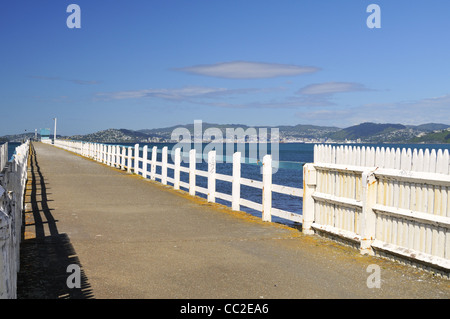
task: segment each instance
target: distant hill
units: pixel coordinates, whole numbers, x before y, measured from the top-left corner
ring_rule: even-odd
[[[226,137],[226,129],[229,128],[235,129],[236,128],[241,128],[245,130],[249,128],[253,128],[257,129],[261,128],[265,128],[269,129],[268,134],[270,134],[270,128],[278,128],[280,133],[280,137],[301,138],[325,138],[327,134],[341,130],[339,127],[328,127],[309,125],[281,126],[272,127],[264,126],[250,126],[242,124],[224,124],[202,123],[202,129],[205,130],[209,128],[217,128],[221,130],[224,137]],[[152,137],[159,137],[169,139],[174,129],[179,128],[185,128],[189,130],[192,136],[194,132],[194,124],[189,124],[185,125],[181,125],[164,128],[152,129],[144,129],[137,131],[139,132],[147,134]]]
[[[5,142],[21,142],[27,139],[31,139],[35,137],[35,133],[33,133],[29,132],[31,133],[27,133],[15,134],[7,135],[0,137],[0,141]],[[40,138],[40,136],[38,133],[38,138]]]
[[[405,125],[397,124],[385,124],[365,123],[349,127],[328,135],[328,138],[334,140],[354,140],[359,139],[367,141],[375,136],[386,135],[396,131],[406,129]]]
[[[450,131],[449,129],[445,129],[440,131],[427,133],[417,137],[415,137],[410,141],[413,143],[450,143]]]
[[[450,125],[432,123],[414,126],[412,125],[407,126],[400,124],[389,124],[363,123],[358,125],[352,126],[327,135],[328,139],[336,142],[355,141],[370,143],[418,143],[419,141],[425,143],[432,143],[432,141],[440,140],[440,143],[447,143],[442,139],[437,139],[437,137],[433,135],[436,129],[442,130],[450,128]],[[417,137],[423,137],[419,140]]]
[[[296,142],[300,141],[311,142],[335,142],[340,143],[351,142],[374,143],[450,143],[450,125],[435,123],[429,123],[420,125],[384,124],[366,122],[345,128],[340,128],[332,126],[323,126],[305,125],[301,124],[290,126],[276,126],[272,127],[262,126],[250,126],[242,124],[226,124],[202,123],[202,127],[203,131],[212,127],[221,129],[224,139],[226,136],[226,128],[241,128],[245,130],[249,128],[267,128],[270,135],[270,128],[278,128],[280,135],[280,141],[285,142]],[[91,142],[124,143],[166,142],[171,141],[171,134],[177,128],[187,128],[193,137],[194,129],[194,124],[187,124],[161,128],[134,130],[113,128],[85,135],[76,135],[62,138]],[[35,133],[27,133],[25,134],[9,135],[0,137],[0,140],[13,141],[21,141],[25,138],[33,137]]]
[[[450,127],[450,125],[435,123],[427,123],[429,124],[424,124],[416,126],[408,126],[418,130],[425,131],[433,132],[435,131],[444,130]]]
[[[130,130],[124,129],[110,129],[104,130],[94,133],[83,135],[75,135],[70,137],[70,139],[92,142],[119,143],[160,142],[166,142],[171,140],[171,136],[173,131],[178,128],[186,128],[194,137],[194,124],[187,124],[168,127],[151,129]],[[326,140],[328,134],[341,130],[337,127],[326,127],[310,125],[280,126],[275,127],[259,126],[250,126],[243,124],[224,124],[208,123],[202,122],[202,128],[203,132],[209,128],[217,128],[221,130],[224,138],[226,137],[226,129],[229,128],[233,129],[240,128],[244,130],[251,128],[259,129],[260,128],[267,128],[270,136],[270,128],[279,128],[280,139],[284,140],[313,139],[321,139]]]
[[[356,125],[341,129],[341,128],[330,126],[299,125],[289,126],[277,126],[280,133],[280,140],[284,142],[300,141],[319,142],[354,142],[377,143],[448,143],[448,141],[442,133],[435,133],[450,128],[450,125],[435,123],[431,123],[414,126],[415,125],[391,124],[382,124],[366,122]],[[110,129],[86,135],[79,135],[70,137],[71,139],[95,142],[120,143],[121,142],[136,143],[143,142],[166,142],[170,141],[172,132],[177,128],[185,128],[189,130],[192,137],[194,133],[194,123],[161,128],[135,130],[119,129]],[[223,137],[226,137],[226,128],[241,128],[245,130],[251,127],[258,129],[260,126],[250,126],[242,124],[225,124],[207,123],[203,122],[202,127],[203,131],[211,127],[218,128],[222,131]],[[269,129],[268,134],[271,127],[261,126]]]
[[[306,125],[299,125],[301,124],[293,126],[279,126],[280,134],[282,136],[291,136],[295,138],[306,138],[315,139],[328,138],[332,134],[341,130],[342,129],[337,127]]]
[[[146,142],[148,139],[148,134],[142,133],[142,132],[125,129],[109,129],[103,130],[98,132],[85,135],[75,135],[70,137],[70,139],[75,140],[90,142],[118,143]]]

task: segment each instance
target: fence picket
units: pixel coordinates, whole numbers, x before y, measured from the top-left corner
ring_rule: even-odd
[[[216,182],[216,151],[212,151],[208,152],[208,197],[207,195],[208,202],[215,202]]]
[[[138,174],[139,168],[139,144],[135,144],[134,151],[134,173],[137,174]]]
[[[232,181],[232,209],[236,211],[240,211],[240,201],[241,193],[240,195],[241,183],[241,153],[236,151],[233,155]]]
[[[272,183],[272,161],[270,155],[265,155],[263,158],[263,179],[262,202],[262,217],[263,221],[266,221],[270,222],[271,220],[272,195],[272,191],[271,187]]]
[[[181,156],[181,152],[180,148],[176,148],[175,150],[174,169],[174,189],[180,189],[180,170]]]
[[[148,160],[148,146],[146,145],[145,144],[143,148],[142,161],[142,176],[145,178],[147,178],[147,174],[148,174],[147,170]]]
[[[163,185],[167,185],[167,171],[168,153],[168,147],[166,146],[164,146],[162,150],[162,157],[161,176],[161,182]]]

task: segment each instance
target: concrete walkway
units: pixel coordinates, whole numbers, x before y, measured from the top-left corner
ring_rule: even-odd
[[[375,257],[362,256],[355,250],[316,236],[306,236],[297,230],[273,223],[264,223],[256,218],[206,201],[106,166],[49,145],[34,142],[29,173],[29,184],[27,188],[24,234],[21,250],[21,271],[18,277],[18,298],[150,298],[154,299],[195,298],[244,298],[248,299],[277,298],[450,298],[450,281],[433,276],[426,272]],[[69,289],[65,283],[69,274],[66,270],[69,264],[78,264],[82,270],[82,288]],[[367,288],[368,266],[374,264],[381,266],[381,288]]]

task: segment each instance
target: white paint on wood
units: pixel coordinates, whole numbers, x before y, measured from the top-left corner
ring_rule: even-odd
[[[207,198],[208,202],[215,202],[216,186],[216,151],[212,151],[208,152],[208,194]]]
[[[272,196],[272,160],[270,155],[265,155],[263,158],[263,178],[262,201],[262,220],[268,222],[272,221],[271,220]]]
[[[235,152],[233,155],[233,161],[232,182],[232,209],[236,211],[240,211],[240,200],[239,202],[241,195],[241,152]]]

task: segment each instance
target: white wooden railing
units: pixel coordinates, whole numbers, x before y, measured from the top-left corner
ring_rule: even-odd
[[[305,195],[303,210],[303,230],[310,233],[316,231],[335,235],[358,245],[362,253],[378,253],[382,255],[396,256],[423,265],[437,269],[448,275],[450,268],[450,195],[449,154],[448,150],[422,150],[320,145],[315,145],[314,163],[305,165],[304,172]]]
[[[172,183],[175,189],[186,188],[192,196],[201,193],[207,195],[207,200],[213,203],[217,197],[230,202],[233,210],[238,210],[243,206],[260,211],[264,221],[270,221],[273,215],[301,223],[304,234],[323,234],[339,238],[358,247],[363,254],[376,254],[384,257],[397,258],[449,275],[450,267],[450,194],[449,155],[448,150],[420,150],[320,145],[314,147],[314,162],[303,165],[303,189],[272,184],[271,155],[263,157],[263,180],[259,181],[241,177],[241,153],[233,154],[233,171],[231,176],[216,173],[215,151],[208,154],[208,171],[196,170],[195,160],[197,155],[193,149],[189,153],[189,167],[180,166],[181,150],[175,150],[174,164],[168,163],[168,149],[157,150],[154,146],[150,153],[145,145],[139,158],[139,144],[131,147],[67,141],[57,141],[56,145],[104,163],[154,180],[158,179],[163,184]],[[289,212],[272,207],[272,191],[303,198],[302,215]],[[240,198],[240,185],[258,188],[262,193],[262,204]],[[217,179],[232,183],[232,195],[221,193],[215,187]],[[206,188],[195,185],[196,175],[205,176],[209,180]],[[189,174],[189,182],[180,181],[180,173]],[[174,171],[173,178],[167,176],[168,168]],[[162,152],[162,160],[157,162],[157,152]],[[156,166],[161,167],[161,173],[156,173]]]
[[[272,221],[272,215],[298,223],[302,223],[302,215],[273,207],[272,202],[272,192],[290,195],[301,198],[303,194],[303,189],[273,184],[272,179],[272,159],[270,154],[263,157],[263,164],[262,181],[245,178],[241,176],[241,163],[243,159],[240,152],[234,153],[232,175],[226,175],[216,172],[216,151],[210,151],[207,156],[208,167],[207,171],[197,169],[196,163],[201,154],[197,154],[195,149],[190,150],[188,154],[181,154],[181,148],[174,149],[173,163],[169,163],[168,159],[169,153],[167,145],[160,150],[155,146],[150,151],[147,145],[142,146],[142,158],[140,154],[141,147],[136,143],[134,147],[126,146],[61,140],[57,140],[55,146],[62,148],[93,159],[104,164],[139,174],[146,178],[159,181],[165,185],[172,184],[175,189],[186,188],[190,195],[204,194],[209,202],[216,202],[216,198],[229,202],[232,209],[238,211],[243,206],[261,212],[263,221]],[[261,190],[262,196],[262,204],[241,197],[241,184]],[[232,183],[232,194],[226,194],[215,188],[217,180]],[[207,188],[197,185],[195,176],[202,176],[207,178]],[[189,167],[181,165],[181,155],[189,157]],[[182,181],[180,177],[181,172],[189,175],[188,182]],[[168,169],[173,170],[173,177],[168,176]],[[157,153],[161,153],[161,161],[157,161]],[[161,173],[157,173],[157,167],[161,167]]]
[[[4,143],[5,144],[0,145],[0,173],[5,167],[6,163],[8,163],[8,142]]]
[[[0,299],[11,299],[16,298],[17,286],[17,273],[20,267],[20,247],[22,218],[24,195],[27,178],[27,168],[29,148],[29,140],[16,148],[12,160],[6,163],[3,169],[0,173]]]
[[[8,161],[8,142],[5,143],[1,145],[0,146],[0,172],[2,171]]]

